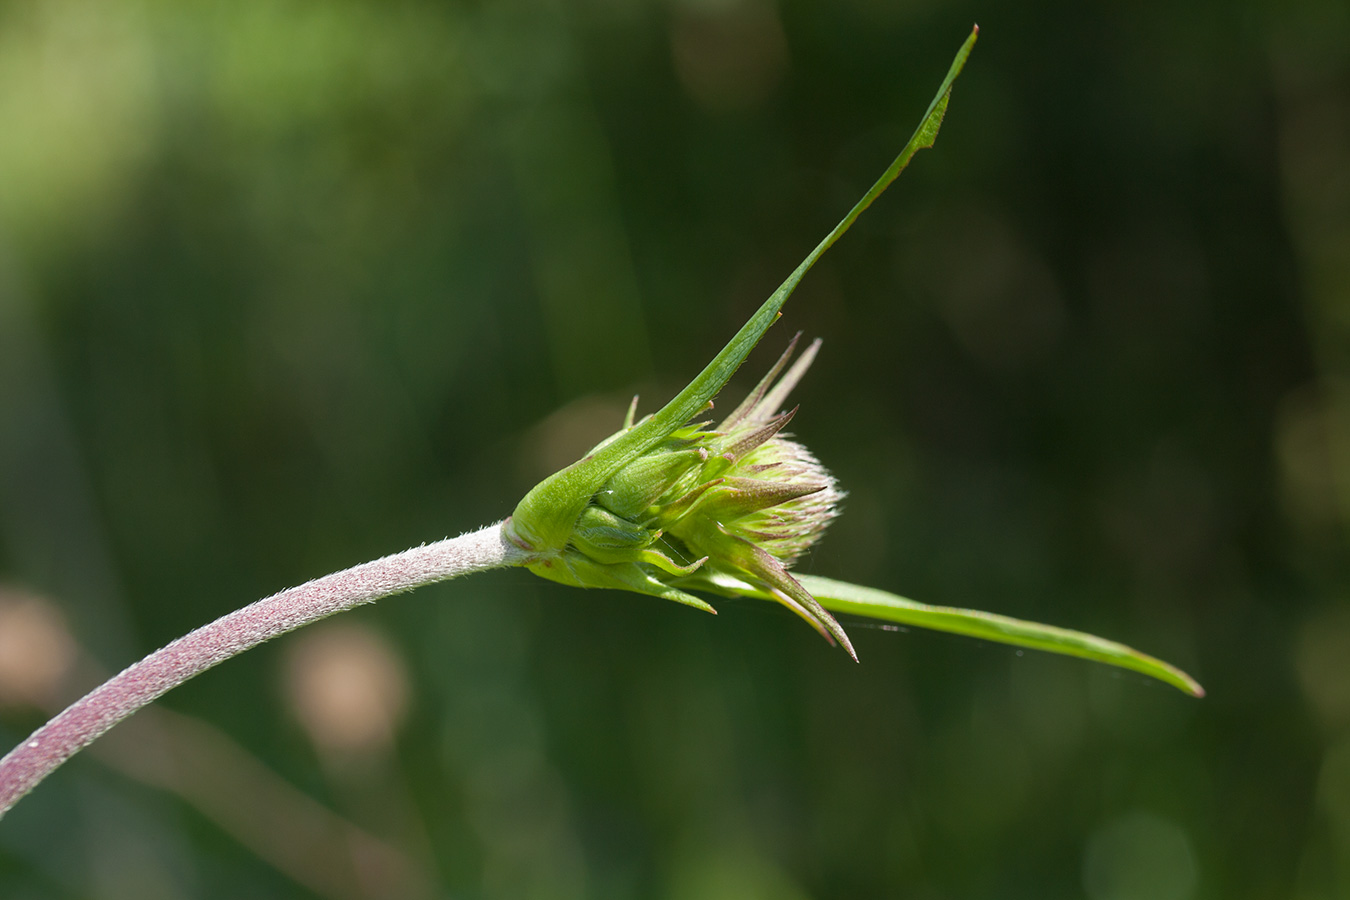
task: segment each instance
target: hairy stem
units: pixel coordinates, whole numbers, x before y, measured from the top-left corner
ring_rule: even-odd
[[[0,817],[52,771],[119,722],[178,685],[216,665],[270,639],[347,609],[416,587],[470,573],[524,563],[525,553],[504,538],[501,523],[477,531],[367,562],[278,593],[222,617],[157,650],[104,683],[46,723],[0,761]]]

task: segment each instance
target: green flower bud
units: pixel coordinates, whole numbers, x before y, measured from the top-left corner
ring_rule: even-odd
[[[854,653],[849,640],[834,618],[788,573],[788,568],[822,535],[843,496],[833,478],[805,447],[782,434],[797,410],[780,411],[789,394],[808,369],[821,344],[817,339],[784,375],[800,334],[761,382],[731,414],[714,427],[709,420],[680,425],[611,472],[580,509],[561,548],[528,546],[516,517],[510,525],[518,543],[538,554],[527,565],[540,576],[574,586],[629,589],[714,611],[685,588],[735,594],[752,591],[769,594],[812,624],[823,635]],[[593,459],[651,421],[634,422],[636,397],[622,428],[593,449],[586,459]]]

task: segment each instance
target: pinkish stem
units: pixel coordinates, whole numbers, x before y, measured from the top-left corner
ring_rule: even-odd
[[[487,569],[522,564],[526,553],[504,538],[500,523],[477,531],[368,562],[280,592],[226,615],[157,650],[104,683],[46,723],[0,761],[0,817],[57,767],[126,717],[188,679],[267,640],[347,609],[431,583]]]

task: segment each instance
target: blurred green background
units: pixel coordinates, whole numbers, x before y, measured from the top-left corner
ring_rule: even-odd
[[[281,639],[194,680],[66,766],[0,823],[0,897],[31,898],[914,898],[1169,900],[1350,897],[1350,7],[1339,0],[1095,4],[759,0],[390,2],[0,2],[0,745],[11,747],[63,703],[146,652],[238,605],[325,572],[502,518],[530,485],[616,427],[634,391],[649,411],[689,379],[867,187],[907,138],[973,21],[983,29],[939,139],[810,275],[746,372],[762,370],[797,328],[825,340],[793,428],[850,490],[845,512],[804,568],[906,594],[1094,631],[1181,664],[1210,690],[1205,701],[1100,665],[846,620],[863,663],[856,666],[777,605],[723,601],[715,618],[646,597],[565,589],[513,570],[420,590]]]

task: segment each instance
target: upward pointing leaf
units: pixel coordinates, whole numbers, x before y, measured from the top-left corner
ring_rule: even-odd
[[[918,150],[933,146],[947,107],[953,85],[979,36],[977,25],[959,50],[945,78],[910,141],[865,195],[784,281],[700,374],[660,411],[591,454],[542,481],[521,500],[512,517],[511,528],[528,549],[541,554],[564,548],[574,524],[596,491],[619,469],[652,447],[699,412],[719,392],[777,318],[781,308],[809,269],[852,225],[857,218],[893,182]]]

